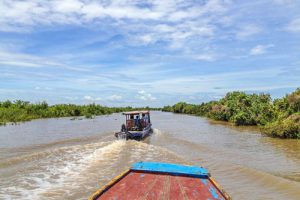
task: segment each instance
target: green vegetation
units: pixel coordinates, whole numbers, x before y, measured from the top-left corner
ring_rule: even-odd
[[[166,106],[161,110],[170,112],[190,114],[207,117],[212,119],[231,122],[237,125],[256,125],[260,127],[263,133],[272,137],[289,138],[296,138],[300,139],[300,87],[292,93],[287,95],[283,98],[272,100],[269,94],[248,94],[237,91],[226,94],[226,96],[218,101],[213,101],[197,105],[180,102],[172,106]],[[50,106],[45,102],[35,104],[25,101],[18,100],[13,102],[8,100],[0,103],[0,126],[10,122],[14,123],[22,121],[27,121],[39,118],[68,117],[73,117],[84,116],[87,118],[92,118],[95,116],[139,109],[143,109],[158,110],[158,109],[148,107],[144,108],[120,107],[122,108],[111,107],[107,107],[95,104],[84,105],[64,104],[52,105]]]
[[[172,106],[166,106],[161,110],[170,112],[179,113],[192,114],[200,116],[204,116],[212,119],[231,122],[237,125],[258,125],[265,134],[273,137],[288,138],[296,138],[300,139],[300,87],[296,91],[280,99],[272,100],[269,94],[248,94],[238,91],[229,93],[223,98],[218,101],[212,101],[207,103],[203,103],[199,105],[192,104],[188,104],[184,102],[180,102]]]
[[[19,100],[12,102],[8,100],[0,103],[0,125],[4,125],[10,122],[14,123],[24,121],[28,121],[33,119],[42,118],[73,117],[85,116],[87,118],[92,118],[95,116],[109,114],[117,112],[129,111],[132,110],[141,109],[158,110],[155,108],[148,108],[150,107],[142,108],[122,107],[116,108],[118,107],[107,107],[95,104],[84,105],[64,104],[59,104],[50,106],[45,102],[35,104],[25,101]]]

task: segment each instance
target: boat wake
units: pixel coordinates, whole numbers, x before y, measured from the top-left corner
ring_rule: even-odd
[[[0,199],[87,199],[88,195],[97,189],[98,186],[104,184],[119,173],[127,169],[131,164],[142,160],[147,161],[161,161],[168,162],[185,163],[183,159],[179,157],[174,153],[166,149],[142,142],[121,140],[103,141],[85,144],[59,147],[14,157],[0,161],[0,172],[7,175],[1,178],[0,183]],[[17,170],[19,166],[23,166],[21,170]]]

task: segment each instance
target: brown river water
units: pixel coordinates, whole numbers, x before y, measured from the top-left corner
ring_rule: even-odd
[[[155,161],[188,164],[206,167],[217,181],[233,199],[253,200],[258,199],[300,199],[300,141],[294,140],[284,140],[265,137],[258,133],[255,128],[247,127],[236,127],[221,123],[212,122],[204,118],[192,116],[159,112],[152,112],[151,118],[154,130],[153,134],[143,142],[117,140],[113,135],[114,131],[119,130],[121,125],[124,121],[124,116],[117,114],[96,117],[95,119],[72,120],[68,118],[35,120],[17,125],[0,126],[0,199],[87,199],[93,192],[112,178],[130,167],[136,161]]]

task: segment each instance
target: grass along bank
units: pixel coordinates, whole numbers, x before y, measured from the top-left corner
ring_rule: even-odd
[[[236,91],[227,93],[226,96],[218,101],[212,101],[198,105],[185,103],[186,102],[180,102],[172,106],[166,106],[161,110],[170,112],[190,114],[207,117],[216,120],[231,122],[237,125],[258,125],[263,133],[269,136],[283,138],[295,138],[300,139],[300,87],[298,89],[282,98],[272,100],[269,94],[247,94],[244,92]]]
[[[93,116],[104,115],[119,112],[134,110],[146,109],[151,110],[158,110],[160,109],[147,107],[143,108],[121,107],[108,107],[95,104],[83,105],[65,104],[61,104],[53,105],[49,106],[47,102],[43,102],[34,104],[27,101],[17,100],[12,102],[8,100],[6,101],[0,102],[0,125],[4,125],[8,123],[14,123],[36,119],[41,118],[47,118],[70,117],[75,117],[84,116],[87,118],[92,118]]]

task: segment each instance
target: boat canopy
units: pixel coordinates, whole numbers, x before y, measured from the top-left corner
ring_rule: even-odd
[[[142,111],[135,111],[123,112],[124,115],[131,115],[144,114],[149,114],[149,111],[145,110],[140,110]]]

